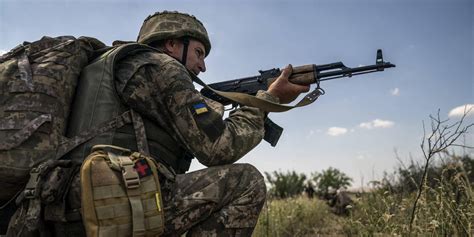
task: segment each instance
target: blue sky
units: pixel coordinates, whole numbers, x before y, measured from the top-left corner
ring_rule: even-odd
[[[144,19],[155,11],[176,10],[190,13],[198,17],[207,27],[214,47],[206,61],[208,71],[200,75],[203,80],[210,83],[258,74],[258,70],[282,67],[286,65],[323,64],[340,61],[351,67],[375,63],[375,50],[383,48],[385,60],[398,66],[384,72],[325,82],[321,85],[327,92],[317,102],[307,107],[280,114],[270,114],[271,118],[286,130],[275,149],[264,142],[240,161],[254,164],[260,171],[293,170],[309,174],[333,166],[354,177],[354,186],[382,176],[383,171],[391,171],[398,163],[394,152],[396,148],[402,160],[407,161],[410,155],[417,161],[422,159],[419,146],[423,135],[422,121],[429,122],[428,115],[441,111],[441,117],[455,121],[458,117],[447,114],[457,107],[474,104],[474,63],[473,59],[474,15],[473,2],[468,0],[414,0],[408,1],[376,0],[350,1],[346,0],[282,1],[209,1],[153,1],[149,0],[113,1],[44,1],[0,0],[0,50],[5,51],[24,41],[33,41],[44,35],[55,36],[62,35],[93,36],[108,44],[115,40],[134,40]],[[467,145],[474,145],[472,133],[465,140]],[[191,169],[203,168],[195,162]]]

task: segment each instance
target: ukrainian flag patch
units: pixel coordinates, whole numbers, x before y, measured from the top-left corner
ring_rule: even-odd
[[[192,106],[196,115],[198,115],[208,112],[208,110],[206,104],[202,102],[195,104]]]

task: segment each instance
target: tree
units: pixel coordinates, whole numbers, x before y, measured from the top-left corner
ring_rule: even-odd
[[[437,117],[430,115],[431,125],[431,131],[427,132],[423,121],[423,125],[424,135],[420,146],[425,160],[422,176],[418,184],[418,188],[411,212],[411,215],[409,225],[409,234],[411,234],[417,211],[417,206],[425,187],[432,159],[437,155],[447,151],[448,148],[455,146],[467,148],[473,148],[468,146],[457,144],[459,138],[468,133],[469,129],[474,126],[474,123],[464,125],[464,119],[468,116],[472,109],[465,106],[463,114],[459,121],[453,123],[449,123],[449,119],[443,120],[440,117],[440,110],[438,110]]]
[[[316,184],[317,190],[323,195],[328,193],[329,189],[330,188],[337,189],[335,190],[342,188],[346,188],[351,184],[352,180],[353,179],[349,177],[344,173],[335,168],[330,167],[326,170],[324,170],[320,173],[316,172],[312,174],[312,178],[313,180]]]
[[[274,171],[273,175],[267,172],[265,174],[267,180],[271,187],[269,191],[270,195],[279,198],[286,198],[294,196],[301,194],[304,190],[304,185],[306,178],[306,174],[298,174],[294,171],[285,173]]]

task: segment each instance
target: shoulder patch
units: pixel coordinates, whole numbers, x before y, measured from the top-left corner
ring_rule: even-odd
[[[220,114],[210,109],[207,104],[203,101],[199,101],[191,105],[190,109],[196,124],[201,131],[209,137],[211,141],[215,141],[219,137],[221,136],[225,128],[225,125]]]
[[[193,105],[192,106],[193,114],[199,115],[202,114],[209,112],[209,111],[206,104],[204,102],[200,102],[198,103],[197,103]]]

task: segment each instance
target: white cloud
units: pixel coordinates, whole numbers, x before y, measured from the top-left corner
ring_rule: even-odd
[[[0,56],[8,52],[8,51],[0,49]]]
[[[394,122],[392,121],[387,120],[375,119],[375,120],[368,122],[364,122],[359,125],[360,128],[370,129],[377,128],[389,128],[394,126]]]
[[[339,136],[344,134],[348,132],[348,129],[339,127],[330,127],[327,132],[328,135],[333,136]]]
[[[468,115],[473,115],[474,113],[474,104],[464,104],[466,105],[459,106],[451,110],[448,115],[450,117],[458,117],[462,116],[465,112],[469,112]]]
[[[390,90],[391,95],[395,96],[399,96],[400,94],[399,88],[395,88]]]

